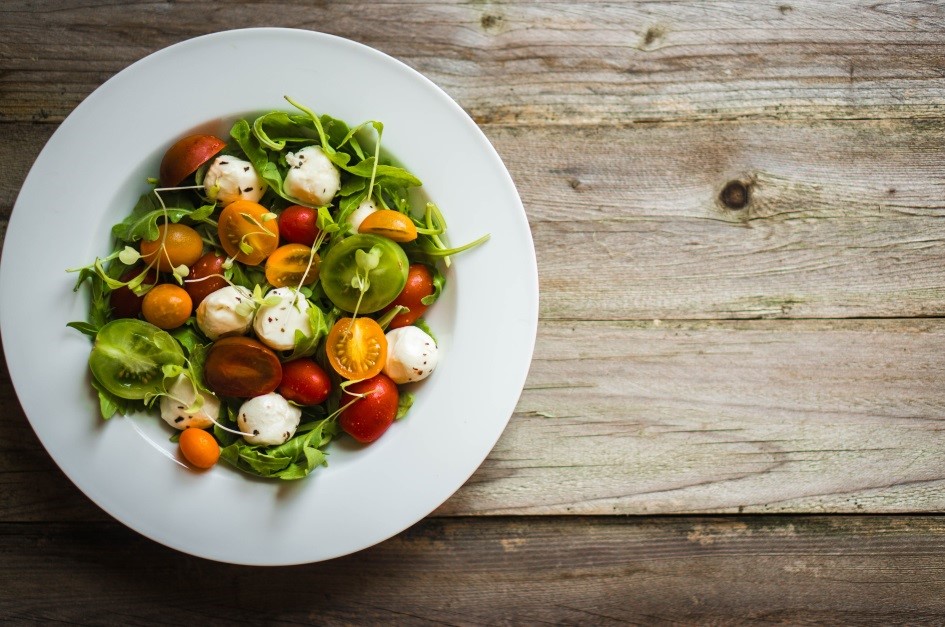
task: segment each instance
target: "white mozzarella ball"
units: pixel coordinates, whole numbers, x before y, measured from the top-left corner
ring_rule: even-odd
[[[175,428],[181,430],[191,427],[202,429],[210,427],[219,416],[220,408],[220,401],[216,396],[208,392],[199,392],[203,399],[201,407],[192,413],[187,413],[186,409],[194,403],[196,396],[193,384],[186,376],[180,374],[168,390],[169,396],[162,396],[160,400],[161,417],[170,425]]]
[[[311,306],[304,296],[295,289],[290,287],[273,288],[265,297],[278,296],[280,300],[277,304],[261,306],[256,312],[253,327],[260,341],[275,350],[292,350],[295,345],[295,331],[300,330],[305,336],[311,336],[313,332],[309,321],[308,310]]]
[[[286,161],[290,167],[284,180],[283,188],[286,193],[299,200],[314,205],[328,205],[340,188],[340,172],[318,146],[308,146],[294,153],[289,151],[286,155]]]
[[[434,339],[420,328],[415,326],[408,326],[392,330],[386,333],[388,344],[387,358],[383,372],[397,384],[419,381],[429,376],[436,366],[438,361],[438,350]]]
[[[216,157],[205,174],[204,185],[207,194],[225,206],[238,200],[249,200],[257,203],[266,191],[266,184],[253,167],[251,163],[232,156],[225,155]]]
[[[237,415],[237,423],[245,441],[251,444],[270,445],[281,445],[293,436],[300,422],[301,412],[299,408],[288,403],[285,398],[274,392],[252,398],[242,404]]]
[[[368,216],[377,211],[377,208],[372,199],[365,199],[348,217],[348,221],[350,225],[350,231],[353,233],[357,233],[361,224]]]
[[[231,335],[243,335],[251,328],[254,316],[254,308],[252,304],[252,295],[249,290],[241,286],[226,286],[209,294],[199,305],[196,312],[196,321],[199,328],[212,340]]]

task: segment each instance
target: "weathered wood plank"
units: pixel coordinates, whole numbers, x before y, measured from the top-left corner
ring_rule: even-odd
[[[941,4],[930,0],[906,3],[820,2],[816,0],[689,0],[678,2],[443,2],[332,3],[288,2],[260,7],[255,2],[228,2],[208,11],[205,3],[194,1],[66,5],[50,0],[5,4],[0,11],[0,121],[60,120],[109,76],[151,52],[190,37],[221,30],[257,25],[298,27],[324,31],[366,43],[405,61],[446,89],[481,123],[623,123],[636,120],[775,118],[941,117],[945,103],[945,44],[941,37],[945,16]]]
[[[439,509],[440,514],[566,513],[627,514],[702,512],[864,512],[929,511],[945,509],[945,400],[943,396],[945,320],[852,321],[696,323],[544,323],[526,387],[511,423],[485,463],[461,491]]]
[[[516,412],[498,444],[472,479],[436,512],[439,516],[515,514],[650,514],[728,512],[884,512],[945,510],[945,400],[940,391],[945,375],[945,319],[909,320],[779,321],[623,323],[543,322],[531,371]],[[4,416],[7,437],[0,440],[0,522],[101,520],[106,517],[65,481],[31,433],[5,374],[0,377],[0,415]]]
[[[743,122],[608,128],[528,128],[493,126],[485,128],[518,184],[533,229],[541,282],[541,316],[545,319],[711,319],[777,317],[871,317],[945,315],[945,125],[940,121],[876,120],[871,121]],[[0,163],[9,164],[0,184],[0,223],[4,222],[31,160],[49,136],[49,125],[7,124],[8,139],[0,145]],[[745,208],[732,210],[721,202],[720,192],[731,180],[745,183],[749,196]]]
[[[945,617],[942,561],[945,556],[945,522],[941,517],[919,518],[754,517],[641,519],[568,517],[561,518],[428,520],[376,547],[326,563],[264,570],[218,564],[184,556],[144,539],[118,525],[0,525],[0,549],[5,567],[0,575],[0,617],[20,623],[173,624],[223,625],[261,621],[272,625],[317,624],[651,624],[669,622],[728,624],[753,620],[765,623],[870,624],[940,624]]]

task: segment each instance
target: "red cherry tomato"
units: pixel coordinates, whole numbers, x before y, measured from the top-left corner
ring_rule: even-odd
[[[316,405],[325,401],[331,390],[331,382],[327,373],[314,360],[307,358],[301,358],[282,364],[282,378],[279,388],[279,392],[283,397],[300,405]]]
[[[399,399],[399,393],[396,384],[384,374],[379,374],[369,379],[359,381],[349,386],[347,390],[356,394],[367,394],[356,400],[339,415],[339,424],[343,430],[360,442],[369,443],[378,439],[392,424],[396,415]],[[341,407],[345,406],[355,398],[347,393],[341,398]]]
[[[207,135],[192,135],[180,139],[168,149],[162,160],[159,171],[159,177],[162,186],[177,186],[187,177],[212,158],[226,146],[225,142],[215,136]]]
[[[223,275],[224,271],[223,264],[227,258],[210,251],[201,257],[191,266],[190,271],[184,282],[184,287],[192,299],[195,308],[210,294],[229,285],[223,277],[214,275]]]
[[[287,242],[301,244],[311,247],[315,241],[320,231],[317,227],[317,210],[297,205],[292,205],[283,210],[278,219],[279,232],[283,240]]]
[[[394,316],[387,329],[393,329],[411,325],[424,313],[428,306],[422,303],[421,299],[432,294],[434,290],[432,273],[426,265],[416,263],[409,266],[407,282],[401,292],[388,308],[399,305],[408,307],[410,311]]]
[[[136,318],[141,311],[143,296],[138,296],[127,287],[121,287],[111,292],[110,297],[110,305],[112,309],[112,316],[115,318]],[[143,269],[139,267],[130,269],[121,275],[120,280],[126,282],[139,275]],[[157,272],[152,269],[148,272],[143,281],[142,285],[153,285],[158,281]]]

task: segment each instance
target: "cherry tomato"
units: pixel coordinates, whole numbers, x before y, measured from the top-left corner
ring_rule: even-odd
[[[140,244],[140,252],[145,262],[155,265],[159,271],[168,272],[180,265],[190,266],[196,262],[202,254],[203,244],[201,237],[197,231],[186,225],[170,223],[158,226],[158,238],[152,241],[142,240]]]
[[[317,210],[299,205],[293,205],[286,208],[280,215],[278,220],[280,236],[287,242],[301,244],[311,247],[315,241],[320,232],[317,226]]]
[[[408,216],[400,212],[392,210],[379,210],[370,214],[363,220],[358,229],[359,232],[386,237],[396,242],[404,243],[415,240],[418,234],[416,227]]]
[[[136,319],[121,319],[107,323],[98,331],[89,359],[89,366],[96,380],[108,391],[123,399],[142,399],[149,394],[161,392],[164,388],[163,365],[184,365],[184,357],[182,349],[178,342],[166,332],[147,322]]]
[[[193,427],[189,427],[181,432],[179,439],[179,445],[180,451],[184,458],[194,466],[198,468],[205,469],[212,467],[218,460],[220,456],[220,447],[214,437],[207,431]]]
[[[182,288],[176,285],[166,283],[155,286],[144,297],[142,303],[142,316],[150,323],[162,329],[174,329],[184,324],[190,316],[193,309],[193,304],[190,295]]]
[[[328,298],[340,309],[351,312],[357,307],[359,313],[370,313],[378,311],[392,302],[401,291],[406,282],[409,262],[401,246],[389,239],[369,234],[359,234],[338,241],[329,249],[322,261],[320,276],[323,289]],[[365,271],[357,265],[357,251],[361,250],[366,253],[375,248],[380,254],[378,265],[368,272],[369,286],[362,298],[360,290],[351,283],[357,274],[364,275]]]
[[[240,262],[251,266],[260,264],[264,260],[277,248],[279,240],[278,220],[266,218],[268,210],[257,203],[247,200],[238,200],[226,206],[222,211],[218,220],[218,233],[221,245],[229,256]],[[250,248],[249,252],[242,252],[241,244]]]
[[[184,287],[192,299],[195,308],[210,294],[229,285],[227,281],[221,276],[224,272],[223,265],[226,258],[213,252],[208,252],[197,260],[190,268],[190,272],[184,281]]]
[[[171,146],[165,154],[160,165],[159,176],[161,185],[167,187],[177,186],[188,176],[222,150],[226,146],[225,142],[214,136],[198,134],[184,137]]]
[[[282,368],[278,358],[274,352],[263,344],[254,339],[239,336],[222,338],[214,343],[208,353],[204,373],[208,387],[217,394],[245,398],[259,396],[273,392],[278,386],[282,377]]]
[[[268,258],[265,265],[265,273],[267,281],[275,287],[284,287],[289,286],[296,287],[300,284],[307,285],[314,283],[318,278],[320,259],[316,252],[314,256],[310,247],[300,244],[287,244],[276,249]]]
[[[395,383],[384,374],[379,374],[371,378],[351,385],[346,389],[355,394],[368,394],[354,401],[351,405],[342,411],[339,417],[339,424],[343,430],[360,442],[367,443],[375,441],[388,429],[395,419],[399,401],[399,392]],[[346,393],[341,400],[342,408],[352,401],[355,397]]]
[[[283,374],[279,388],[279,392],[283,397],[300,405],[316,405],[325,401],[331,390],[331,382],[327,373],[313,360],[306,357],[283,363]]]
[[[387,341],[383,330],[375,320],[362,317],[357,319],[341,318],[336,322],[327,336],[325,348],[331,366],[341,376],[349,380],[370,378],[381,372],[387,359]]]
[[[408,307],[409,311],[396,315],[388,325],[388,330],[412,325],[426,310],[428,306],[420,301],[434,292],[432,272],[425,264],[410,264],[407,281],[404,288],[391,305],[391,307],[398,305]]]
[[[141,305],[143,297],[135,294],[132,290],[127,287],[121,287],[112,291],[109,296],[112,316],[115,318],[136,318],[141,311]],[[139,275],[144,269],[139,267],[130,269],[120,276],[120,281],[126,282]],[[141,285],[154,285],[157,281],[157,272],[150,270],[146,275]]]

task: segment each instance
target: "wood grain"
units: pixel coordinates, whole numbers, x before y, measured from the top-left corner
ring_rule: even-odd
[[[945,511],[945,402],[940,391],[945,375],[945,319],[887,320],[614,323],[604,322],[545,322],[541,326],[532,367],[518,408],[494,450],[466,485],[435,512],[438,516],[518,514],[523,515],[814,512]],[[0,381],[0,415],[6,416],[9,437],[0,440],[0,522],[99,520],[107,518],[65,481],[31,434],[5,376]]]
[[[945,521],[940,517],[893,519],[886,518],[768,517],[638,519],[577,517],[566,527],[558,519],[520,518],[430,520],[360,554],[308,566],[262,569],[223,565],[181,555],[149,541],[116,524],[74,525],[0,525],[0,549],[5,566],[0,577],[0,616],[17,623],[172,624],[437,624],[460,625],[503,624],[740,624],[746,622],[801,624],[940,624],[945,618],[941,561],[945,558]]]
[[[58,121],[112,74],[153,51],[194,36],[225,29],[257,25],[286,26],[324,31],[368,44],[405,61],[443,87],[481,123],[604,124],[702,119],[940,118],[945,105],[944,46],[945,10],[936,1],[862,3],[855,0],[823,2],[816,0],[692,0],[673,2],[430,2],[226,2],[208,10],[205,1],[68,4],[43,0],[27,3],[7,3],[0,8],[0,121]]]
[[[845,121],[738,122],[610,128],[489,126],[485,130],[508,166],[520,190],[533,231],[541,281],[540,316],[546,320],[568,320],[889,317],[945,315],[945,123],[935,120],[859,120]],[[50,135],[50,125],[6,124],[7,140],[0,147],[0,162],[10,164],[9,174],[0,183],[0,226],[4,223],[30,160]],[[743,209],[729,208],[720,199],[721,190],[732,181],[744,183],[749,195]]]

